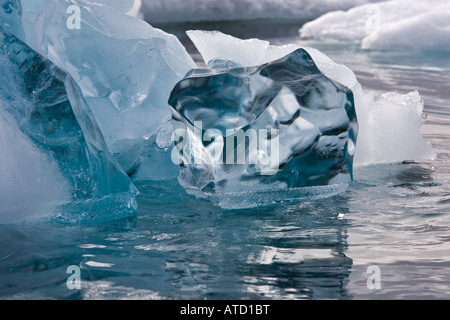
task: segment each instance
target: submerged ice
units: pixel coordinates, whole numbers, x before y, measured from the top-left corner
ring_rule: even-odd
[[[59,221],[67,221],[100,220],[126,216],[136,210],[135,198],[137,191],[128,177],[109,153],[99,128],[77,85],[69,75],[38,54],[11,34],[0,33],[0,68],[2,76],[2,86],[0,92],[0,197],[1,209],[0,222],[12,222],[45,216],[57,212]]]

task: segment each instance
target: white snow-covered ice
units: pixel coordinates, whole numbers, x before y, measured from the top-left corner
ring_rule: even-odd
[[[402,50],[406,49],[427,50],[450,50],[450,0],[394,0],[357,6],[347,11],[338,11],[330,12],[304,25],[299,31],[302,38],[325,40],[333,40],[359,43],[363,49],[390,50],[394,49]]]

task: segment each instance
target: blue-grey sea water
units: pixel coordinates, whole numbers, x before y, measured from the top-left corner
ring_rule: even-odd
[[[450,52],[396,52],[364,51],[354,44],[311,42],[300,42],[306,45],[318,48],[337,62],[345,64],[352,69],[365,89],[382,92],[393,91],[401,93],[418,90],[424,98],[427,120],[422,129],[425,139],[430,142],[438,155],[435,160],[376,166],[363,170],[364,181],[355,182],[341,195],[321,201],[243,210],[225,211],[213,206],[210,202],[196,200],[186,194],[176,181],[152,182],[139,182],[138,212],[135,217],[98,224],[64,224],[44,222],[15,225],[0,225],[0,299],[450,299],[450,69]],[[302,23],[252,22],[254,23],[198,24],[159,26],[177,35],[198,61],[198,56],[182,31],[188,29],[218,29],[239,37],[258,37],[278,44],[298,42],[297,31]],[[72,265],[80,267],[81,288],[69,289],[67,268]]]

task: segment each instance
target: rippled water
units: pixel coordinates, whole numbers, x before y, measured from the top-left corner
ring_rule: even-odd
[[[176,182],[140,183],[139,210],[136,217],[97,225],[69,225],[42,223],[19,225],[0,225],[0,299],[288,299],[388,299],[411,298],[449,299],[450,295],[450,109],[450,54],[363,52],[355,46],[324,43],[307,43],[323,51],[336,61],[347,65],[354,70],[365,89],[377,91],[395,91],[403,93],[417,89],[424,96],[428,118],[422,132],[438,154],[437,160],[377,166],[360,170],[359,175],[363,178],[356,182],[342,195],[324,200],[276,207],[224,212],[205,201],[197,201],[186,195]],[[277,24],[236,23],[177,26],[164,26],[167,30],[180,36],[191,52],[197,56],[181,31],[188,28],[219,29],[237,36],[266,38],[275,43],[296,42],[297,23]],[[66,285],[69,265],[81,266],[81,290],[69,290]],[[369,266],[379,266],[381,289],[374,289],[366,284],[373,284]]]

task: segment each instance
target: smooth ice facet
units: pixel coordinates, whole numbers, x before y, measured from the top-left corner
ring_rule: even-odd
[[[334,194],[330,185],[343,185],[351,180],[353,152],[358,128],[351,90],[323,75],[306,50],[298,49],[280,59],[260,65],[248,67],[239,66],[243,61],[210,60],[209,64],[217,69],[199,69],[191,71],[172,91],[169,102],[173,110],[174,138],[177,145],[172,158],[180,164],[179,182],[191,193],[201,197],[209,197],[224,208],[236,207],[224,199],[232,194],[250,192],[275,192],[280,198],[271,199],[270,203],[281,201],[286,193],[295,194],[297,200],[314,197],[305,196],[309,193],[324,196]],[[245,202],[245,207],[266,204],[254,197]],[[312,193],[312,187],[318,187]]]
[[[108,151],[106,144],[89,107],[84,100],[80,89],[71,76],[38,54],[11,34],[0,33],[0,66],[2,80],[0,117],[1,177],[0,181],[1,221],[9,222],[43,216],[64,221],[106,220],[129,215],[135,212],[136,206],[135,198],[137,191],[128,177]]]

